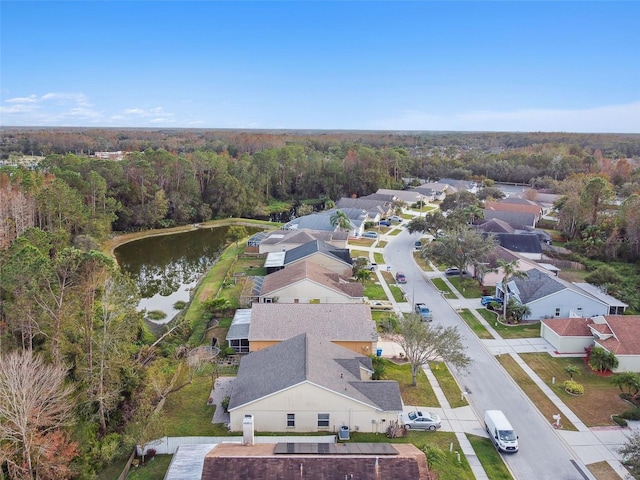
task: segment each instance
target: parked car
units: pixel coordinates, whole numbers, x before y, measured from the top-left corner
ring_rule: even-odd
[[[401,284],[403,284],[407,282],[407,280],[405,274],[402,272],[397,272],[395,276],[396,282],[396,283]]]
[[[455,267],[449,267],[451,268],[447,268],[444,273],[449,276],[460,275],[460,271],[459,268]],[[464,270],[462,271],[462,275],[466,275],[468,271]]]
[[[376,271],[378,266],[377,263],[369,263],[365,268],[371,271]]]
[[[497,303],[501,305],[503,304],[503,300],[504,299],[493,296],[483,296],[481,299],[481,305],[485,306],[489,306],[492,303]]]
[[[433,431],[441,427],[441,418],[436,414],[429,412],[424,412],[416,411],[414,412],[410,412],[406,415],[403,415],[404,427],[407,430],[415,429],[416,430],[429,430]]]
[[[387,227],[391,226],[391,222],[388,220],[381,220],[379,223],[380,226],[387,226]]]
[[[393,310],[393,305],[390,301],[378,300],[368,300],[367,302],[371,309],[374,310],[386,310],[388,311]]]
[[[414,243],[414,247],[416,250],[420,250],[422,247],[422,242],[420,241],[415,241]]]
[[[402,222],[403,220],[403,218],[397,215],[392,215],[394,216],[389,217],[389,220],[393,222]]]
[[[375,232],[371,231],[367,231],[363,233],[362,237],[365,238],[371,238],[375,239],[378,238],[378,234]]]

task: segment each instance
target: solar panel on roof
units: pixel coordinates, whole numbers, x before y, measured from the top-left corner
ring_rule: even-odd
[[[380,443],[341,443],[337,444],[331,443],[295,443],[290,442],[286,443],[277,443],[274,450],[274,454],[287,455],[389,455],[398,455],[398,451],[390,444]]]

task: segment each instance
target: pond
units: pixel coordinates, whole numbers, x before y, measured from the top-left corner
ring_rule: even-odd
[[[189,302],[191,291],[200,279],[211,267],[226,245],[228,226],[223,227],[205,228],[182,233],[149,237],[124,244],[117,248],[114,253],[121,270],[131,276],[137,283],[142,299],[138,306],[139,310],[160,311],[167,315],[164,319],[154,322],[162,324],[167,323],[180,311],[174,308],[174,304],[179,301]],[[245,227],[250,236],[262,229]]]

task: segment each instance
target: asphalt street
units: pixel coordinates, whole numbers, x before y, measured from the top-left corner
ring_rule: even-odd
[[[389,242],[383,252],[386,264],[391,266],[391,272],[404,271],[408,281],[403,287],[411,304],[418,302],[425,302],[433,310],[434,321],[446,326],[457,326],[467,349],[466,354],[474,360],[466,371],[451,371],[460,385],[470,392],[466,397],[480,422],[486,409],[500,409],[507,415],[519,436],[520,451],[516,454],[502,456],[518,480],[574,480],[595,479],[586,467],[572,452],[569,447],[551,426],[550,419],[545,419],[496,360],[493,355],[461,319],[451,306],[425,277],[425,273],[415,263],[412,256],[414,242],[419,236],[404,230],[398,235],[388,237]]]

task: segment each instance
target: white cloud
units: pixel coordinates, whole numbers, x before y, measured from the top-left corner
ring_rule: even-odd
[[[453,114],[433,114],[417,111],[407,111],[395,118],[386,119],[378,122],[375,128],[394,130],[479,131],[554,131],[608,133],[640,133],[640,101],[627,104],[603,106],[594,108],[566,110],[560,109],[528,109],[502,112],[498,111],[472,111]]]
[[[8,103],[37,103],[38,101],[36,95],[31,95],[27,97],[20,97],[8,99],[5,101]]]

